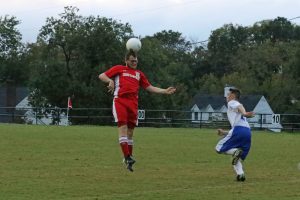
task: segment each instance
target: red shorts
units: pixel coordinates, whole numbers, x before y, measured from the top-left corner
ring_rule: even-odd
[[[118,128],[119,127],[123,125],[127,125],[129,129],[130,128],[133,129],[134,127],[138,125],[138,102],[137,98],[117,97],[115,97],[113,101],[113,113],[115,120],[118,124]]]

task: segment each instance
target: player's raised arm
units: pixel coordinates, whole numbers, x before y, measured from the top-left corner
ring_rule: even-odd
[[[146,89],[148,92],[162,94],[167,94],[169,95],[175,93],[176,89],[175,87],[169,87],[165,89],[159,88],[160,87],[155,87],[151,85],[146,88]]]
[[[241,114],[245,117],[249,118],[254,117],[255,113],[254,115],[254,112],[250,111],[252,112],[246,112],[246,111],[243,105],[239,105],[241,106],[238,106],[238,109]]]

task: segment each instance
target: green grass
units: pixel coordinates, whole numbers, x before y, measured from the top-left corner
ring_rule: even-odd
[[[0,199],[40,200],[44,199],[75,200],[103,199],[132,200],[200,200],[212,199],[267,200],[271,199],[286,200],[300,199],[300,133],[291,134],[287,133],[274,134],[267,132],[254,132],[252,148],[248,157],[244,164],[247,179],[244,183],[236,182],[229,156],[216,154],[214,148],[218,140],[215,131],[206,129],[137,128],[134,139],[135,145],[134,154],[137,162],[133,173],[127,171],[122,163],[122,155],[119,147],[116,127],[103,127],[75,126],[65,127],[1,124],[0,131]]]

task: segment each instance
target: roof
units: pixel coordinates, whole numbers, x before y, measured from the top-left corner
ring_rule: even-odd
[[[211,105],[213,109],[217,109],[222,107],[222,106],[226,104],[226,99],[221,95],[212,95],[202,94],[198,94],[193,98],[192,102],[192,106],[196,104],[200,110],[201,109],[205,108],[209,105]]]
[[[223,95],[214,95],[202,94],[198,94],[193,98],[191,107],[195,105],[196,104],[197,105],[199,109],[203,109],[210,105],[212,106],[214,110],[219,110],[224,104],[227,108],[226,104],[227,106],[226,97],[225,99]],[[262,97],[262,95],[242,95],[240,99],[240,101],[243,105],[247,111],[254,110],[254,109]]]
[[[246,111],[253,111],[256,106],[262,97],[262,95],[245,95],[240,97],[240,101],[243,105],[245,107]]]
[[[28,88],[24,87],[0,87],[0,107],[14,107],[27,96],[28,96],[29,93]]]

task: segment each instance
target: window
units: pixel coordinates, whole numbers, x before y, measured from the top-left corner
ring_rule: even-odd
[[[195,120],[199,120],[199,113],[197,112],[194,113],[194,118]]]

